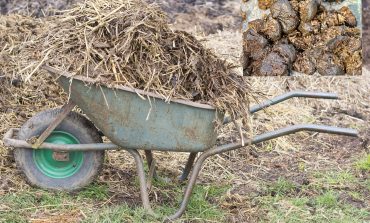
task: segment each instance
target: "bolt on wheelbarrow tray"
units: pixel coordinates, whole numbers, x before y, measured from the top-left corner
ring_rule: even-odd
[[[226,117],[211,106],[182,100],[172,100],[168,103],[158,95],[124,87],[112,88],[95,84],[89,78],[77,76],[49,67],[43,68],[57,76],[60,84],[70,96],[70,101],[56,112],[52,111],[42,112],[32,118],[23,125],[21,129],[10,129],[4,136],[3,141],[6,146],[17,148],[17,155],[16,160],[29,181],[35,185],[51,189],[69,189],[76,185],[83,186],[90,182],[97,173],[103,159],[102,150],[127,150],[135,160],[140,186],[141,199],[144,207],[149,213],[153,213],[150,206],[148,188],[150,180],[155,174],[154,168],[155,164],[151,150],[179,152],[190,152],[189,157],[180,180],[186,180],[190,173],[189,180],[179,210],[174,214],[165,219],[172,220],[180,217],[184,212],[188,203],[198,175],[205,160],[210,156],[233,150],[300,131],[310,131],[351,136],[357,136],[357,131],[352,129],[310,124],[294,125],[278,130],[266,133],[250,138],[243,134],[237,122],[233,122],[241,135],[241,140],[236,142],[223,145],[215,146],[217,135],[215,128],[215,122],[227,124],[233,121],[230,117]],[[339,99],[335,94],[313,92],[295,91],[279,96],[250,108],[250,113],[254,113],[272,105],[279,103],[293,97],[298,97],[332,99]],[[137,150],[144,149],[148,164],[150,168],[147,182],[144,170],[143,159]],[[76,104],[82,110],[90,120],[72,111]],[[104,144],[99,136],[98,129],[112,142]],[[85,170],[91,165],[90,171]],[[43,120],[44,117],[53,120]],[[40,173],[35,176],[34,172]],[[64,170],[68,171],[67,175]]]

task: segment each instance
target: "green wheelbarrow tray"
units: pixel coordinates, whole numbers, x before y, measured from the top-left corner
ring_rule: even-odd
[[[42,149],[46,148],[52,150],[56,153],[61,152],[107,150],[126,150],[134,157],[139,178],[142,203],[148,213],[154,214],[150,206],[147,184],[148,184],[144,170],[143,159],[137,150],[144,150],[150,170],[149,175],[149,181],[155,173],[154,168],[155,163],[151,151],[153,150],[190,153],[182,175],[179,181],[184,181],[190,175],[183,199],[179,209],[176,213],[165,218],[170,221],[180,217],[184,212],[189,201],[191,193],[203,163],[210,156],[237,149],[254,144],[301,131],[311,131],[357,137],[357,131],[352,129],[310,124],[293,125],[282,129],[262,134],[251,138],[241,133],[241,129],[235,121],[234,123],[239,132],[242,140],[224,145],[216,146],[217,133],[215,130],[216,122],[226,124],[233,121],[230,117],[226,117],[211,106],[182,100],[172,100],[168,102],[158,95],[127,87],[111,88],[105,86],[93,84],[91,79],[63,72],[48,66],[42,67],[58,77],[58,82],[70,96],[70,100],[62,107],[61,111],[33,144],[26,141],[17,139],[17,129],[10,129],[4,136],[3,141],[6,146],[17,148]],[[44,141],[73,109],[76,104],[94,124],[111,142],[107,143],[81,144],[55,144]],[[315,92],[293,91],[251,107],[249,112],[253,113],[293,97],[298,97],[332,99],[338,99],[337,94]]]
[[[126,87],[119,87],[114,89],[103,86],[91,85],[91,79],[83,77],[75,77],[72,79],[66,76],[60,76],[58,80],[60,84],[66,92],[70,92],[70,98],[89,118],[113,143],[128,149],[137,149],[167,151],[190,152],[199,152],[204,151],[212,147],[216,143],[217,135],[215,131],[215,121],[222,123],[223,118],[223,114],[216,112],[214,108],[208,105],[180,100],[172,100],[171,103],[165,101],[157,95],[139,90]]]

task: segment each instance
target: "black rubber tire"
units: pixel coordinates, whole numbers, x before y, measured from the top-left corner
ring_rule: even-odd
[[[73,191],[81,189],[91,183],[99,173],[103,165],[105,153],[104,151],[89,151],[83,152],[83,162],[81,168],[73,175],[66,178],[59,179],[48,177],[39,170],[36,165],[33,158],[33,149],[28,149],[19,148],[14,151],[15,162],[24,175],[28,183],[34,186],[46,189],[53,190]],[[84,143],[101,143],[102,139],[96,127],[85,117],[75,112],[70,112],[66,118],[62,122],[55,130],[67,132],[77,138],[81,144]],[[43,132],[60,112],[60,109],[51,109],[39,113],[27,121],[21,128],[19,132],[18,138],[24,140],[30,139],[31,137],[38,136]]]

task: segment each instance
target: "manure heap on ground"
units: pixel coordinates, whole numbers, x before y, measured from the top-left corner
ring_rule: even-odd
[[[249,29],[243,34],[243,59],[244,75],[276,76],[289,75],[291,70],[307,74],[313,74],[317,71],[320,75],[361,75],[362,63],[361,32],[357,25],[356,17],[346,5],[337,10],[328,10],[316,0],[281,0],[271,1],[267,0],[262,5],[263,10],[269,8],[271,13],[260,19],[249,21],[248,25]]]
[[[4,134],[10,127],[18,127],[37,112],[59,106],[68,99],[61,89],[45,71],[39,70],[34,73],[30,82],[25,82],[27,75],[22,70],[30,65],[36,67],[38,55],[28,54],[28,50],[27,45],[32,44],[35,38],[42,33],[47,25],[45,21],[26,16],[18,15],[0,16],[0,110],[0,135]],[[3,155],[9,151],[0,149],[0,153],[6,161],[10,163],[13,155],[9,156]],[[0,148],[3,142],[0,139]],[[35,53],[37,51],[31,50]]]
[[[31,41],[23,44],[25,46],[19,55],[19,59],[27,62],[38,61],[27,66],[23,66],[17,71],[22,71],[22,79],[29,79],[42,64],[47,64],[72,73],[93,78],[95,83],[102,84],[112,87],[123,85],[156,93],[166,100],[181,99],[210,104],[222,112],[227,112],[233,116],[240,115],[247,115],[250,90],[247,82],[233,71],[234,65],[215,56],[213,52],[207,49],[191,35],[182,31],[174,31],[169,28],[165,14],[155,5],[146,3],[140,0],[129,1],[119,0],[106,1],[102,0],[93,0],[82,3],[60,15],[48,17],[44,32]]]

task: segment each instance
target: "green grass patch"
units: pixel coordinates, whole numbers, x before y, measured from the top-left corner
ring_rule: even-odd
[[[11,212],[4,212],[0,211],[0,222],[3,223],[27,223],[28,221],[26,217],[27,216],[21,215],[17,214],[19,213]]]
[[[302,222],[335,223],[356,223],[369,222],[370,218],[370,210],[365,206],[357,205],[354,202],[366,204],[366,195],[365,191],[370,189],[370,180],[366,179],[358,178],[349,171],[327,171],[314,173],[309,185],[303,185],[299,186],[284,178],[280,178],[275,182],[267,185],[267,192],[260,196],[254,198],[254,202],[259,209],[258,222],[291,222],[298,223]],[[346,194],[353,198],[354,200],[345,197]]]
[[[370,179],[366,179],[368,180],[365,180],[364,184],[367,190],[370,190]]]
[[[367,154],[364,158],[360,160],[356,163],[356,167],[361,170],[365,171],[369,171],[370,173],[370,154]]]
[[[92,213],[84,222],[101,222],[105,223],[132,222],[140,222],[144,223],[155,222],[161,222],[166,216],[174,214],[178,210],[183,193],[182,189],[180,187],[174,188],[176,191],[176,200],[174,204],[164,204],[160,206],[154,206],[153,208],[157,215],[156,217],[150,216],[146,214],[142,207],[132,208],[124,204],[116,206],[106,207],[96,213]],[[219,222],[224,220],[226,213],[210,200],[220,200],[225,193],[230,188],[227,186],[205,186],[199,185],[194,188],[193,193],[184,215],[178,222],[197,220],[202,222],[207,221]],[[163,186],[167,185],[163,182],[157,182],[157,184],[161,184]]]
[[[351,172],[347,171],[331,171],[329,172],[318,172],[313,175],[314,179],[313,181],[310,185],[311,188],[314,188],[320,190],[322,189],[329,190],[332,188],[344,188],[353,187],[359,183],[358,181],[359,181]]]
[[[89,185],[85,188],[82,191],[78,192],[77,199],[79,200],[86,199],[106,200],[109,196],[109,189],[107,185],[103,184],[94,183]]]
[[[0,197],[0,222],[8,223],[17,222],[28,222],[28,219],[36,212],[41,215],[51,212],[56,213],[64,213],[69,210],[76,210],[80,209],[88,217],[83,222],[161,222],[165,216],[173,214],[178,208],[183,195],[183,187],[172,183],[158,182],[165,187],[174,186],[172,196],[173,202],[166,203],[162,205],[152,207],[156,211],[157,217],[147,215],[141,206],[135,207],[131,207],[124,203],[112,206],[108,204],[101,206],[95,204],[102,203],[109,198],[107,185],[101,184],[92,184],[83,190],[75,194],[71,194],[60,192],[56,193],[35,189],[5,195]],[[180,221],[211,221],[216,222],[225,220],[226,213],[216,204],[222,200],[224,195],[230,186],[207,186],[199,185],[194,188],[192,196],[184,216]]]
[[[47,210],[67,210],[70,208],[70,204],[73,204],[73,200],[68,194],[61,192],[49,192],[42,190],[32,189],[29,191],[23,191],[15,193],[7,194],[0,197],[0,222],[27,222],[27,218],[30,214],[35,212],[36,210],[40,211]]]
[[[154,218],[146,215],[144,210],[141,208],[132,208],[128,207],[125,203],[124,205],[106,207],[96,212],[89,214],[87,219],[84,219],[83,222],[90,223],[88,222],[110,223],[133,222],[157,222],[159,221]]]
[[[220,220],[224,219],[225,215],[224,211],[216,205],[211,203],[211,200],[222,200],[222,198],[228,189],[228,187],[222,186],[196,186],[194,189],[193,194],[190,201],[188,206],[186,216],[196,216],[199,218],[203,219],[216,220]],[[182,193],[181,196],[182,198]]]
[[[311,222],[320,223],[358,223],[367,222],[370,217],[370,212],[365,209],[357,208],[348,204],[339,202],[337,193],[329,191],[315,197],[305,197],[307,196],[291,198],[282,196],[281,197],[267,196],[256,198],[258,200],[261,212],[260,218],[257,222],[273,222],[300,223],[302,222],[307,223]]]
[[[338,206],[338,194],[333,191],[328,191],[323,194],[317,197],[316,196],[315,202],[318,207],[320,207],[333,208]]]
[[[284,196],[290,193],[295,191],[296,187],[296,185],[292,182],[288,180],[283,178],[279,178],[278,180],[270,185],[269,185],[267,189],[270,194],[274,196]]]
[[[309,199],[306,197],[299,198],[299,197],[297,198],[292,198],[291,201],[292,204],[297,207],[303,207],[309,203],[310,199]]]

